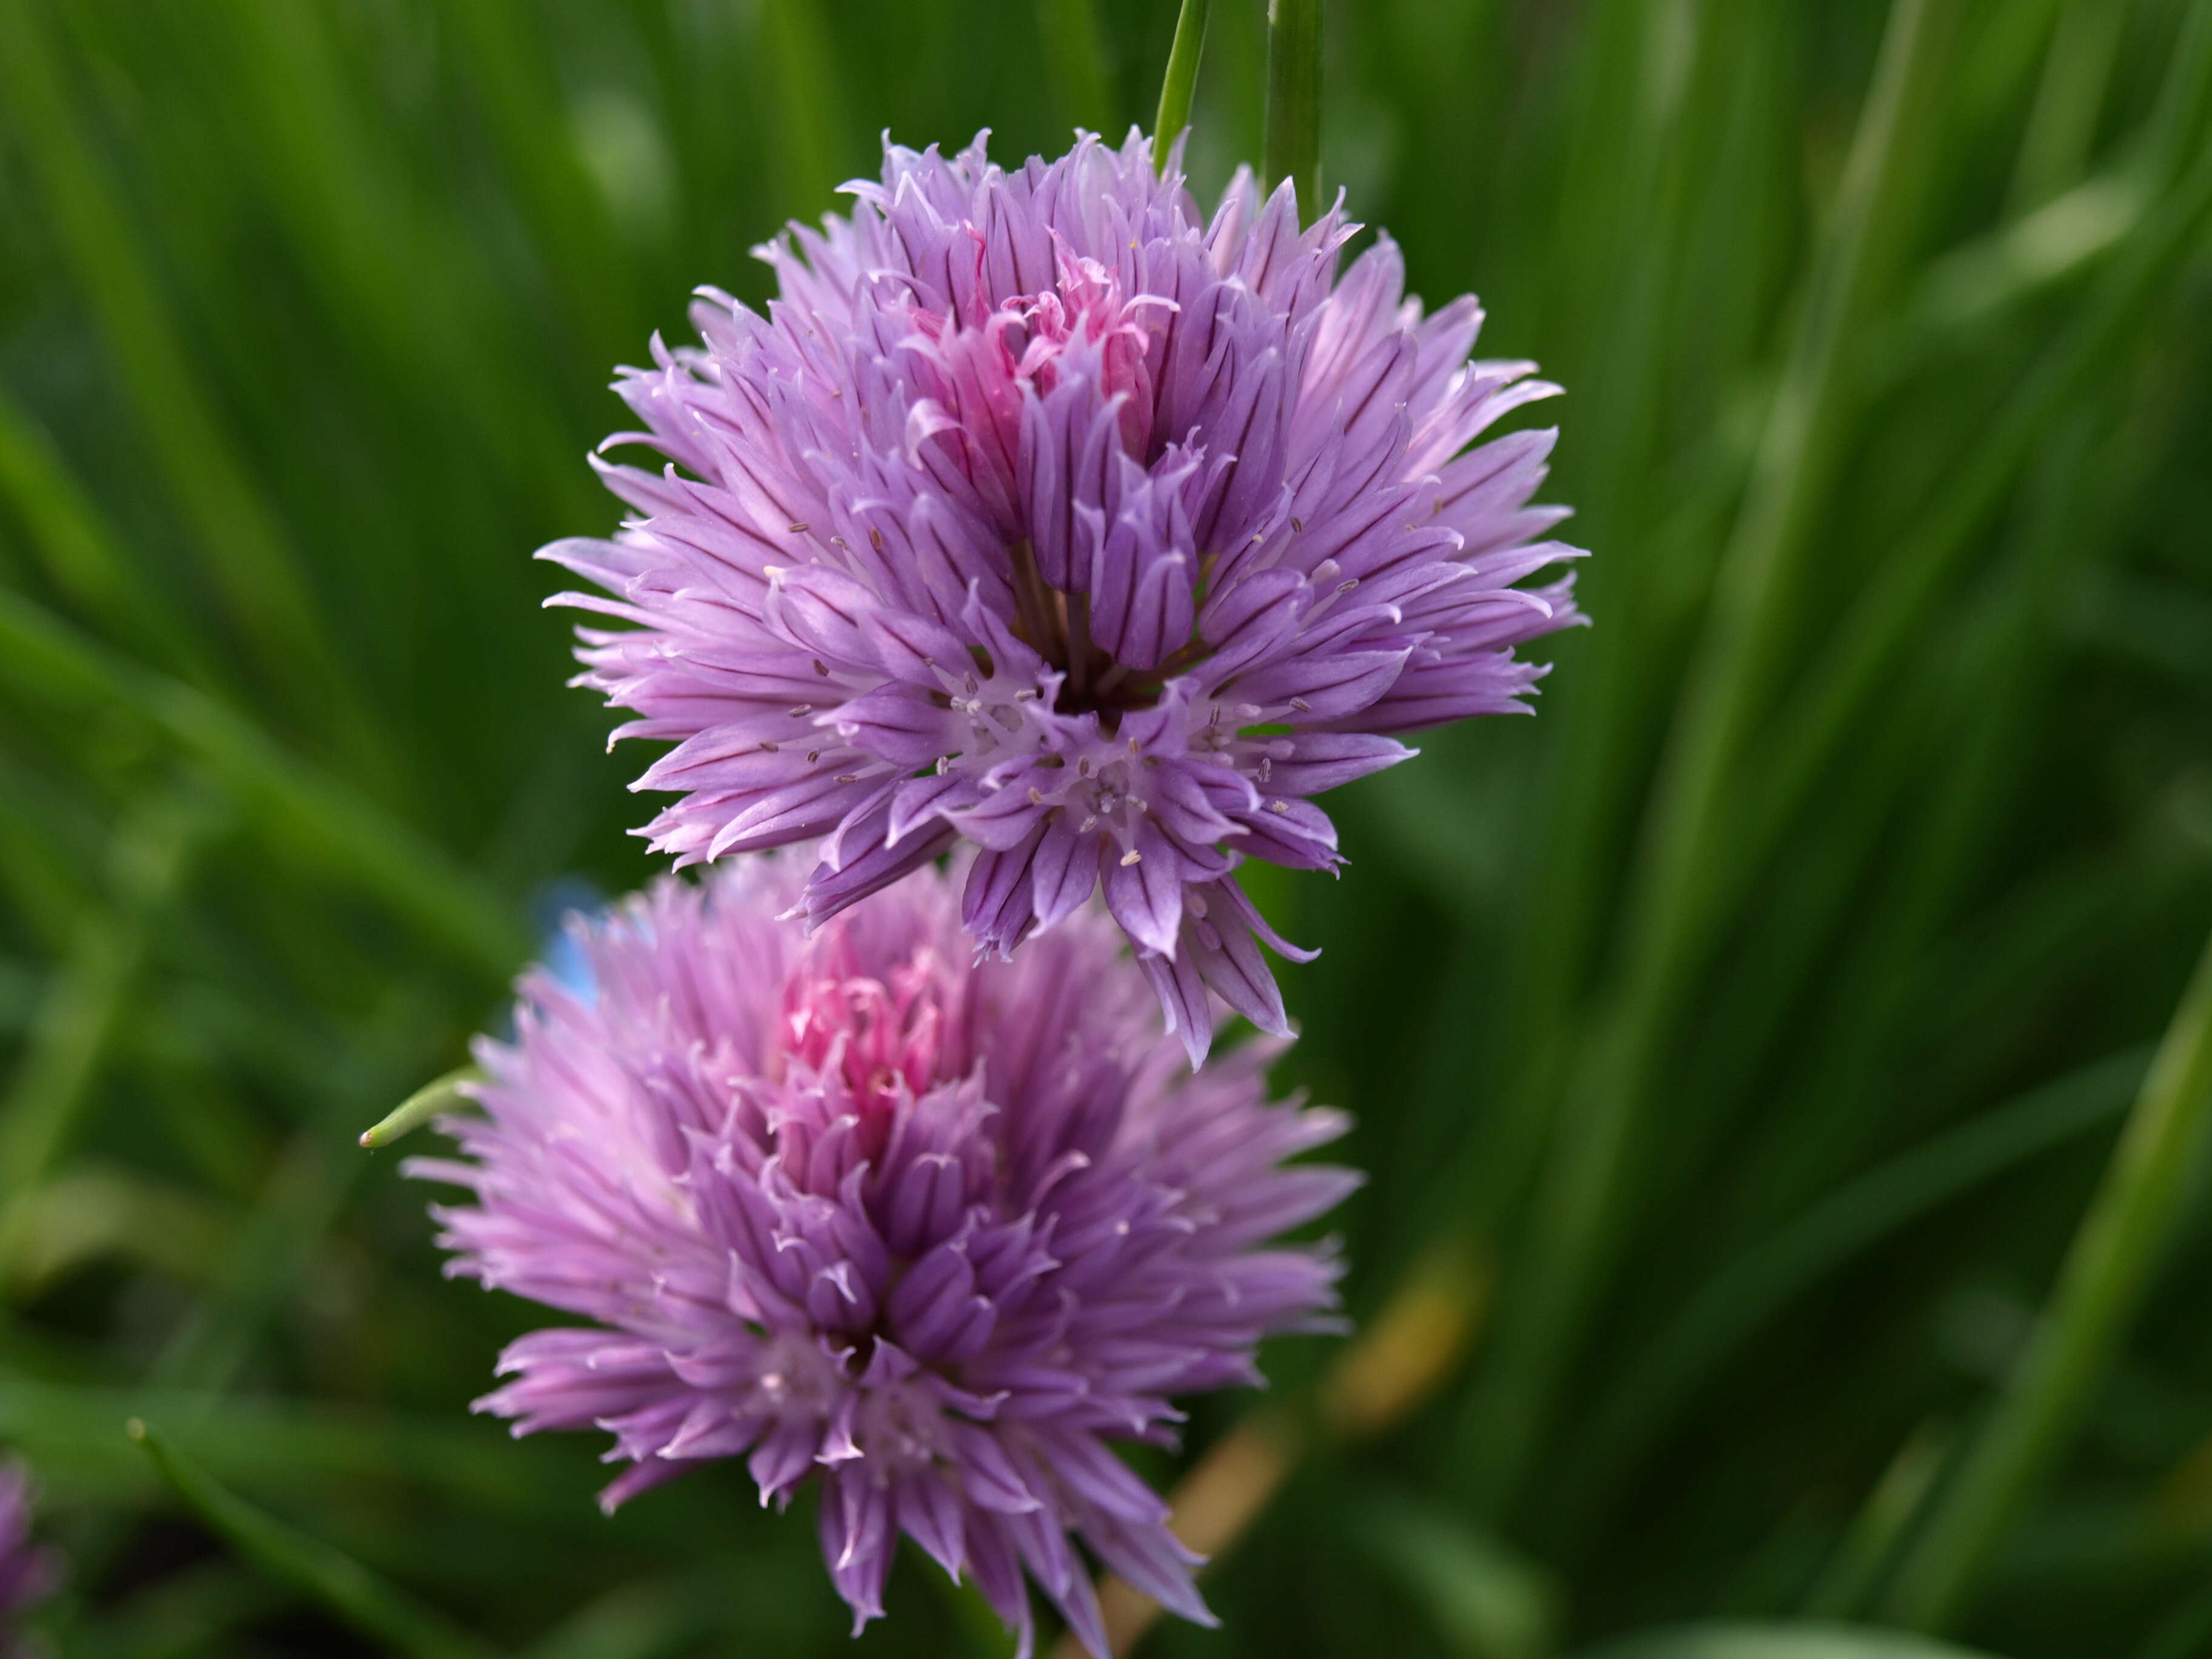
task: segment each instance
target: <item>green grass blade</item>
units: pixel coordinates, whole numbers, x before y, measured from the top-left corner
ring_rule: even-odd
[[[1209,0],[1182,0],[1153,127],[1156,163],[1164,170],[1170,147],[1188,127],[1204,44]]]
[[[2189,1176],[2212,1121],[2212,941],[2208,946],[2161,1042],[2102,1183],[2075,1237],[2036,1337],[1991,1415],[1972,1438],[1958,1471],[1900,1568],[1889,1605],[1897,1620],[1914,1628],[1940,1632],[1958,1618],[1990,1556],[2071,1437],[2127,1327],[2182,1213]]]
[[[2149,1049],[2119,1054],[2002,1105],[1854,1180],[1808,1208],[1798,1220],[1726,1267],[1693,1293],[1656,1339],[1622,1369],[1619,1387],[1594,1409],[1583,1426],[1577,1464],[1620,1477],[1672,1413],[1762,1323],[1834,1269],[1950,1200],[2123,1113],[2150,1062]]]
[[[1957,470],[1930,517],[1894,553],[1835,627],[1802,691],[1778,720],[1778,735],[1768,750],[1778,761],[1763,779],[1744,838],[1755,844],[1771,836],[1854,728],[1856,717],[1943,592],[1943,585],[2052,427],[2073,404],[2087,377],[2118,350],[2129,329],[2142,325],[2160,289],[2212,218],[2212,149],[2207,149],[2177,189],[2161,198],[2102,275],[2095,292]]]
[[[204,648],[191,637],[176,606],[161,595],[145,571],[132,569],[100,511],[73,477],[63,456],[43,428],[10,398],[0,393],[0,501],[8,503],[25,526],[32,549],[50,580],[86,617],[116,640],[199,683],[210,678]]]
[[[394,1412],[388,1402],[349,1407],[326,1401],[245,1397],[199,1389],[118,1387],[75,1377],[62,1381],[33,1373],[13,1354],[0,1362],[0,1436],[55,1480],[92,1496],[135,1505],[150,1491],[144,1459],[115,1433],[117,1424],[133,1414],[161,1422],[189,1421],[196,1458],[217,1478],[312,1505],[337,1485],[390,1492],[397,1482],[412,1486],[451,1510],[496,1516],[502,1527],[544,1524],[603,1540],[605,1519],[586,1500],[593,1466],[585,1448],[551,1452],[567,1507],[549,1507],[545,1486],[507,1436],[447,1410]],[[494,1350],[470,1355],[473,1376],[484,1376]]]
[[[382,750],[352,696],[311,589],[273,514],[257,491],[184,351],[118,193],[97,160],[70,100],[61,60],[37,0],[0,0],[0,84],[7,89],[15,126],[36,172],[49,210],[100,320],[124,384],[135,399],[148,441],[193,528],[240,629],[274,675],[311,689],[331,709],[359,756],[374,761]]]
[[[36,1293],[58,1277],[89,1261],[108,1258],[136,1260],[185,1282],[206,1282],[230,1241],[233,1218],[196,1191],[116,1168],[80,1164],[58,1177],[18,1196],[0,1211],[0,1285],[10,1297]]]
[[[1613,1242],[1613,1210],[1658,1057],[1718,921],[1715,875],[1731,867],[1732,838],[1722,814],[1734,771],[1785,658],[1815,516],[1840,465],[1841,425],[1853,393],[1844,349],[1888,282],[1937,148],[1933,136],[1958,0],[1895,0],[1875,78],[1863,107],[1828,248],[1814,271],[1802,327],[1769,417],[1749,495],[1723,561],[1710,616],[1654,787],[1652,813],[1631,904],[1624,978],[1569,1085],[1559,1158],[1546,1182],[1534,1245],[1516,1292],[1502,1305],[1498,1346],[1468,1407],[1463,1434],[1477,1486],[1493,1505],[1508,1502],[1536,1450],[1559,1375],[1577,1346]]]
[[[141,1419],[132,1419],[127,1428],[170,1489],[216,1534],[264,1571],[313,1598],[363,1634],[413,1659],[487,1659],[494,1650],[330,1545],[293,1528],[226,1489],[169,1444],[164,1436]]]
[[[1645,520],[1662,470],[1655,459],[1667,396],[1668,308],[1682,246],[1697,185],[1705,181],[1698,97],[1725,44],[1772,27],[1772,15],[1707,6],[1652,6],[1639,17],[1625,9],[1593,20],[1608,30],[1634,29],[1632,50],[1613,49],[1636,74],[1625,91],[1608,79],[1591,118],[1625,157],[1627,176],[1613,206],[1604,251],[1583,258],[1608,266],[1592,364],[1604,366],[1593,386],[1577,385],[1576,442],[1586,459],[1572,537],[1600,550],[1633,536],[1649,550],[1598,573],[1584,599],[1605,622],[1612,644],[1579,662],[1553,757],[1548,822],[1540,842],[1539,894],[1526,908],[1514,1024],[1527,1033],[1522,1075],[1491,1118],[1495,1127],[1468,1152],[1478,1173],[1455,1186],[1470,1195],[1477,1226],[1526,1185],[1559,1090],[1559,1057],[1575,1042],[1571,1024],[1610,903],[1628,804],[1650,724],[1649,683],[1660,618],[1683,607],[1659,588],[1665,573],[1700,557],[1739,484],[1735,468],[1711,467],[1689,501],[1655,532]],[[1640,256],[1620,269],[1617,249],[1636,247]]]
[[[121,662],[21,597],[0,592],[0,673],[14,679],[25,696],[134,711],[208,766],[264,829],[362,883],[424,931],[489,975],[504,980],[529,953],[529,937],[507,904],[421,836],[340,782],[287,753],[246,719],[192,688]]]
[[[1931,266],[1897,328],[1895,343],[1875,347],[1873,356],[1885,361],[1883,378],[1895,381],[1942,349],[1955,351],[1961,342],[2090,267],[2124,244],[2148,212],[2154,196],[2139,167],[2120,167],[2086,180],[2018,220],[1942,257]]]
[[[64,954],[74,940],[80,915],[94,900],[96,872],[85,866],[85,849],[99,845],[102,825],[77,804],[0,750],[0,890],[12,917],[51,957]]]
[[[486,337],[507,321],[474,310],[459,283],[425,283],[420,273],[465,266],[439,216],[425,213],[407,198],[410,183],[390,134],[362,111],[335,17],[323,9],[231,2],[210,9],[224,32],[225,56],[242,68],[236,90],[251,144],[253,179],[277,209],[282,224],[333,309],[348,317],[374,374],[392,376],[409,418],[495,466],[514,489],[543,492],[570,522],[585,522],[602,505],[542,398],[509,395],[500,374],[485,372]],[[521,365],[509,356],[502,372],[512,375]]]
[[[152,1387],[205,1389],[212,1394],[232,1385],[249,1358],[263,1323],[296,1283],[337,1212],[348,1183],[334,1176],[326,1161],[326,1138],[311,1128],[299,1131],[274,1162],[257,1204],[243,1218],[207,1297],[174,1329],[144,1377]]]
[[[82,915],[70,950],[57,968],[33,1025],[32,1039],[0,1108],[0,1205],[13,1205],[44,1179],[82,1111],[110,1042],[126,1019],[151,933],[174,896],[211,822],[207,805],[187,793],[155,797],[117,830],[111,860],[115,876],[113,903]]]
[[[2201,144],[2208,115],[2212,110],[2212,76],[2206,71],[2212,60],[2212,4],[2206,0],[2192,0],[2182,18],[2170,68],[2151,118],[2144,164],[2154,178],[2171,179],[2181,174]]]
[[[2033,210],[2075,182],[2087,163],[2130,8],[2116,0],[2071,0],[2058,15],[2012,179],[2011,206],[2016,214]]]
[[[769,141],[781,178],[775,208],[781,216],[811,222],[833,208],[832,191],[841,180],[832,93],[834,59],[826,23],[817,0],[765,0],[758,13],[763,100],[769,115]]]
[[[516,0],[469,0],[449,9],[466,69],[486,112],[494,138],[561,282],[561,300],[573,319],[585,354],[610,362],[632,348],[629,306],[636,282],[599,188],[584,164],[533,18]]]
[[[1820,1576],[1806,1595],[1802,1609],[1808,1617],[1844,1619],[1857,1614],[1923,1509],[1947,1460],[1951,1437],[1942,1428],[1925,1425],[1907,1440],[1877,1480]]]
[[[1555,1652],[1561,1613],[1559,1587],[1550,1574],[1507,1545],[1467,1525],[1449,1512],[1394,1492],[1370,1496],[1359,1504],[1357,1536],[1383,1571],[1404,1584],[1449,1641],[1450,1650],[1468,1659],[1541,1659]]]

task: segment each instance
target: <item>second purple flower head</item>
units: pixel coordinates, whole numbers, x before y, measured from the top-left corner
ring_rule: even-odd
[[[602,463],[607,483],[636,513],[613,540],[565,540],[544,551],[611,594],[562,596],[634,626],[582,631],[583,681],[638,715],[619,734],[676,741],[637,785],[680,795],[647,830],[680,864],[826,836],[799,908],[816,923],[965,841],[982,849],[968,878],[962,921],[981,950],[1003,956],[1103,891],[1194,1058],[1211,1039],[1208,988],[1266,1030],[1285,1030],[1283,1006],[1255,935],[1284,953],[1232,877],[1247,856],[1308,870],[1340,863],[1334,825],[1310,798],[1410,756],[1394,735],[1471,715],[1518,710],[1543,669],[1516,659],[1516,646],[1577,621],[1567,580],[1516,586],[1577,551],[1543,537],[1565,509],[1530,506],[1555,434],[1526,430],[1470,447],[1507,410],[1557,391],[1522,363],[1468,361],[1482,313],[1467,296],[1425,318],[1385,238],[1337,274],[1338,253],[1357,228],[1333,210],[1303,231],[1287,185],[1266,200],[1242,172],[1210,220],[1134,133],[1118,151],[1085,136],[1067,156],[1002,172],[977,143],[953,159],[887,146],[882,182],[854,185],[855,210],[763,249],[781,288],[764,316],[713,289],[694,308],[703,345],[669,350],[619,382],[652,447],[671,463],[662,474]]]

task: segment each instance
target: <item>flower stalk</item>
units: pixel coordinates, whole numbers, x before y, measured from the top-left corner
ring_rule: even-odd
[[[1294,182],[1303,217],[1310,221],[1320,212],[1319,164],[1322,72],[1322,0],[1270,0],[1263,156],[1267,181],[1270,188],[1287,179]]]
[[[1202,53],[1208,13],[1208,0],[1182,0],[1162,87],[1153,131],[1155,168],[1164,173],[1175,140],[1189,125],[1196,77]]]

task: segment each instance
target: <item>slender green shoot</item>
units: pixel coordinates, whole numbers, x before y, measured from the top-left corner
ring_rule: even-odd
[[[128,1024],[131,994],[141,975],[151,939],[188,876],[196,854],[216,822],[210,804],[186,792],[156,797],[128,817],[116,833],[111,855],[113,902],[88,907],[78,916],[70,949],[54,972],[18,1071],[0,1099],[0,1199],[12,1203],[36,1188],[65,1150],[121,1029]]]
[[[482,1071],[472,1065],[455,1069],[417,1090],[400,1105],[360,1136],[359,1143],[364,1149],[380,1150],[416,1130],[439,1115],[462,1109],[467,1103],[463,1086],[483,1079]]]
[[[782,211],[810,220],[828,207],[837,179],[836,137],[832,119],[834,60],[822,8],[812,0],[774,0],[759,9],[763,84],[779,170]]]
[[[1263,158],[1267,185],[1271,189],[1287,179],[1294,184],[1302,219],[1311,220],[1320,210],[1319,164],[1322,82],[1322,0],[1270,0]]]
[[[1208,10],[1207,0],[1182,0],[1163,82],[1153,131],[1156,166],[1164,172],[1170,147],[1189,125],[1196,79],[1203,50]]]
[[[21,517],[30,548],[52,583],[82,614],[120,641],[202,684],[212,679],[206,657],[178,609],[144,570],[133,568],[103,514],[75,477],[59,450],[36,418],[0,393],[0,501]]]

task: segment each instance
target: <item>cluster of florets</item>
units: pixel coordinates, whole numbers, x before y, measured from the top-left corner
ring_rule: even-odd
[[[1329,1209],[1356,1180],[1341,1169],[1283,1162],[1340,1133],[1340,1114],[1267,1102],[1262,1071],[1275,1046],[1250,1044],[1193,1073],[1110,924],[1094,910],[1073,915],[1012,963],[975,963],[959,929],[953,884],[934,870],[805,937],[777,919],[800,884],[775,858],[743,861],[702,888],[671,878],[579,932],[586,982],[526,980],[514,1043],[481,1042],[483,1116],[449,1119],[467,1161],[416,1160],[413,1172],[471,1188],[475,1204],[437,1210],[455,1271],[592,1322],[526,1335],[500,1361],[513,1380],[480,1404],[529,1430],[605,1428],[628,1468],[604,1493],[608,1506],[712,1459],[744,1455],[764,1502],[814,1486],[830,1574],[860,1623],[875,1615],[900,1534],[980,1591],[1027,1638],[1026,1571],[1097,1653],[1106,1644],[1078,1540],[1098,1559],[1186,1617],[1206,1617],[1161,1501],[1109,1449],[1115,1440],[1173,1442],[1178,1395],[1260,1382],[1253,1352],[1261,1336],[1322,1322],[1338,1271],[1328,1249],[1267,1242]]]
[[[1102,892],[1195,1059],[1212,1036],[1212,992],[1267,1031],[1285,1030],[1284,1007],[1255,936],[1283,952],[1233,879],[1244,858],[1321,870],[1340,862],[1334,825],[1310,798],[1410,755],[1395,733],[1519,708],[1542,670],[1516,659],[1516,646],[1578,620],[1565,577],[1531,589],[1516,584],[1576,552],[1543,536],[1564,511],[1531,505],[1553,434],[1525,430],[1470,447],[1507,410],[1554,392],[1524,363],[1468,361],[1482,313],[1470,297],[1425,317],[1385,237],[1337,276],[1338,254],[1358,228],[1332,209],[1305,229],[1287,183],[1266,199],[1241,172],[1210,220],[1136,133],[1118,151],[1086,135],[1066,157],[1002,171],[978,143],[953,159],[887,146],[882,181],[853,185],[854,211],[763,248],[781,290],[763,315],[711,289],[693,312],[702,346],[665,349],[618,386],[646,429],[617,437],[659,450],[665,473],[602,463],[604,477],[637,514],[612,540],[565,540],[544,551],[606,592],[561,597],[635,626],[583,631],[584,682],[637,715],[619,734],[675,741],[636,787],[679,794],[646,831],[681,864],[819,838],[822,851],[797,906],[815,924],[966,842],[975,847],[962,919],[980,948],[1004,956]]]

